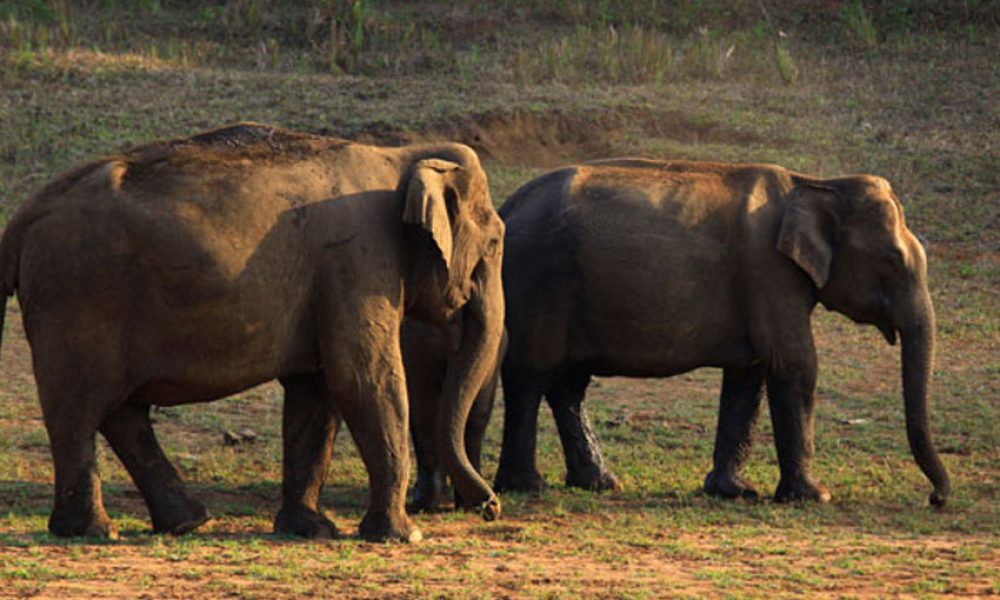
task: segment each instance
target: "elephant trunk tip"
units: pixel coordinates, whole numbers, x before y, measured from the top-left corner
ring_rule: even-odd
[[[936,483],[934,491],[929,496],[929,504],[936,509],[941,509],[945,508],[950,491],[950,483],[945,474],[944,479]]]
[[[483,520],[489,522],[497,520],[501,514],[502,510],[500,499],[495,494],[478,507],[477,512],[482,516]]]

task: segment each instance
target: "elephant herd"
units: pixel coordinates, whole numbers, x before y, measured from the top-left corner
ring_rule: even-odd
[[[592,376],[665,377],[705,366],[722,368],[722,381],[713,466],[704,483],[706,492],[725,497],[755,497],[757,492],[741,473],[766,389],[781,473],[774,500],[828,500],[829,492],[810,475],[817,364],[809,318],[817,303],[879,329],[891,345],[899,338],[907,434],[916,461],[934,487],[930,503],[943,506],[949,491],[948,477],[930,439],[926,401],[935,339],[924,249],[905,224],[901,204],[885,179],[864,175],[822,180],[771,165],[615,159],[562,168],[527,182],[495,211],[484,171],[473,149],[457,143],[378,147],[247,123],[145,145],[76,167],[43,186],[13,214],[0,244],[0,320],[9,295],[18,296],[55,470],[54,501],[48,528],[56,536],[114,536],[116,531],[103,506],[95,452],[96,432],[103,434],[145,499],[155,532],[182,534],[206,522],[209,513],[188,491],[154,436],[150,407],[214,400],[276,378],[284,388],[281,504],[274,530],[309,537],[335,537],[337,530],[318,505],[339,425],[346,421],[369,474],[370,500],[358,532],[366,539],[415,541],[422,537],[406,510],[411,429],[419,473],[410,510],[435,510],[444,500],[446,474],[459,504],[494,520],[501,511],[496,491],[540,490],[543,480],[535,463],[536,427],[542,396],[552,408],[565,454],[567,485],[596,490],[620,487],[603,458],[581,402]],[[493,487],[479,475],[479,455],[498,380],[502,381],[505,408],[502,450]]]

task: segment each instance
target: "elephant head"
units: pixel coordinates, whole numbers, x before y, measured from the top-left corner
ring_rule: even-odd
[[[927,389],[932,369],[935,331],[935,313],[929,292],[925,249],[905,223],[902,205],[887,181],[881,178],[862,175],[829,180],[795,177],[782,220],[777,246],[779,251],[791,259],[810,277],[816,288],[816,297],[826,307],[846,315],[856,322],[875,325],[893,346],[898,335],[902,342],[902,377],[908,439],[916,462],[934,486],[930,499],[931,505],[942,506],[949,492],[949,478],[934,448],[929,431],[927,408]]]
[[[443,462],[461,496],[479,509],[485,518],[492,520],[500,514],[500,504],[492,490],[471,465],[465,450],[464,433],[469,411],[484,382],[495,368],[504,323],[504,298],[500,274],[504,227],[492,204],[485,175],[474,153],[463,146],[450,146],[447,153],[417,160],[412,167],[406,186],[403,220],[422,229],[423,249],[412,268],[415,294],[406,301],[410,314],[442,324],[453,318],[460,309],[464,335],[455,356],[449,360],[442,393],[443,413],[438,422],[438,439]]]

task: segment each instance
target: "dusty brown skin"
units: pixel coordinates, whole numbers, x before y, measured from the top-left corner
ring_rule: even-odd
[[[902,339],[902,375],[908,437],[916,461],[934,486],[931,504],[944,504],[950,484],[930,438],[927,413],[927,389],[933,360],[934,312],[928,288],[925,250],[905,225],[902,206],[885,179],[867,175],[821,180],[773,166],[623,159],[593,163],[552,172],[522,186],[499,210],[507,228],[503,273],[510,347],[502,366],[505,406],[504,442],[495,486],[498,490],[541,488],[542,480],[535,463],[537,412],[543,394],[556,417],[567,464],[567,484],[598,490],[619,485],[603,460],[581,404],[591,375],[664,377],[705,366],[722,367],[723,375],[714,465],[705,482],[706,491],[725,497],[757,495],[741,474],[766,381],[780,468],[776,500],[828,500],[830,493],[810,476],[817,363],[809,317],[817,303],[880,329],[890,344]]]
[[[442,413],[442,391],[445,375],[462,336],[462,321],[458,319],[444,327],[411,319],[405,319],[400,336],[410,404],[410,426],[416,455],[418,475],[409,512],[433,512],[440,509],[446,498],[446,475],[441,458],[444,452],[437,430]],[[498,354],[498,359],[490,375],[477,395],[468,417],[465,433],[465,446],[468,459],[477,472],[481,472],[481,453],[483,440],[493,409],[496,390],[499,378],[499,363],[506,349],[506,339],[504,335]],[[460,507],[471,505],[455,494],[455,506]]]
[[[283,499],[275,524],[278,531],[317,536],[335,534],[335,526],[318,512],[317,502],[339,413],[348,423],[370,475],[371,500],[359,530],[365,538],[414,540],[420,535],[403,510],[409,467],[407,393],[398,335],[404,314],[444,324],[462,309],[463,335],[444,378],[441,422],[445,466],[463,495],[495,517],[500,504],[466,459],[463,435],[468,411],[495,363],[504,318],[500,272],[503,226],[490,201],[485,175],[474,152],[458,143],[381,148],[244,123],[188,138],[155,143],[84,165],[57,178],[28,200],[12,218],[0,245],[1,298],[18,293],[55,467],[55,499],[48,529],[59,536],[115,534],[104,509],[94,454],[95,433],[100,430],[125,465],[148,504],[155,532],[184,533],[208,519],[206,509],[190,496],[157,442],[149,421],[149,407],[213,400],[277,378],[285,387]]]

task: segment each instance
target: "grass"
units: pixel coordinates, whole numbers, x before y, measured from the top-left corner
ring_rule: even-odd
[[[0,1],[0,219],[57,172],[96,155],[245,118],[379,143],[451,137],[473,144],[482,154],[496,202],[548,168],[590,158],[622,154],[771,162],[822,175],[863,171],[886,175],[904,200],[909,225],[928,240],[939,342],[931,416],[934,437],[953,478],[954,497],[945,512],[926,507],[929,486],[913,463],[904,438],[897,349],[887,347],[877,332],[820,310],[814,319],[821,365],[815,473],[835,495],[827,507],[722,502],[698,491],[711,459],[720,374],[708,368],[666,380],[599,379],[590,388],[587,403],[609,462],[627,487],[622,493],[596,495],[562,488],[564,469],[552,420],[543,409],[538,460],[551,488],[541,497],[505,495],[505,516],[494,524],[451,513],[418,517],[427,540],[414,546],[368,544],[351,538],[321,544],[269,534],[280,488],[280,393],[273,383],[216,403],[158,411],[156,427],[166,451],[216,518],[192,536],[151,537],[146,510],[119,462],[101,441],[100,463],[107,506],[123,533],[117,542],[59,540],[44,533],[51,500],[52,470],[16,301],[9,305],[0,360],[0,589],[19,595],[82,596],[156,595],[266,597],[337,594],[352,597],[555,597],[987,595],[1000,593],[1000,488],[1000,316],[999,106],[992,100],[1000,80],[1000,41],[990,3],[844,2],[822,14],[794,0],[659,3],[510,0],[494,3],[310,2],[240,0],[210,5],[160,0],[81,3]],[[348,436],[342,435],[323,500],[344,532],[354,532],[367,498],[367,476]],[[763,414],[747,474],[763,491],[773,491],[778,475],[769,419]],[[502,404],[491,424],[484,452],[485,471],[492,475],[499,455]],[[221,433],[247,427],[260,434],[253,446],[224,447]]]

